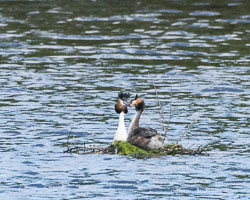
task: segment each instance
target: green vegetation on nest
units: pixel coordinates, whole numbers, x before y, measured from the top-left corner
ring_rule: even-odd
[[[130,144],[126,142],[120,141],[116,141],[113,145],[114,149],[116,150],[118,154],[125,155],[133,155],[138,154],[147,155],[150,153],[138,147]]]
[[[154,157],[168,155],[172,155],[181,154],[184,152],[184,148],[180,145],[172,144],[165,145],[164,149],[154,150],[143,149],[136,146],[130,144],[126,142],[118,141],[111,146],[111,148],[113,153],[116,153],[122,155],[127,155],[135,157]]]

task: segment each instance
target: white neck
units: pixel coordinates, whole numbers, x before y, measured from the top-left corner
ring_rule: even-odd
[[[128,133],[130,135],[134,129],[138,128],[139,126],[139,120],[141,115],[143,111],[144,110],[140,110],[136,112],[135,116],[134,116],[132,121],[131,121]]]
[[[126,141],[128,136],[125,125],[124,116],[124,112],[121,112],[119,116],[119,122],[117,130],[114,137],[113,142],[116,141]]]

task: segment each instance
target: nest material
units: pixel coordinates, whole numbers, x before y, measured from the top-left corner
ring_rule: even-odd
[[[93,145],[86,145],[74,147],[68,147],[66,151],[63,152],[67,153],[88,154],[92,153],[107,154],[113,154],[126,155],[138,158],[153,157],[157,157],[169,155],[208,155],[207,150],[209,149],[200,147],[198,148],[188,149],[179,144],[171,144],[165,145],[163,149],[156,150],[152,150],[144,149],[138,147],[130,144],[126,142],[124,142],[118,141],[120,142],[115,142],[115,143],[105,147],[100,147]]]

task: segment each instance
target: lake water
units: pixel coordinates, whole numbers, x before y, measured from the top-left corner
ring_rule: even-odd
[[[192,200],[197,199],[248,199],[250,195],[250,145],[249,141],[250,103],[250,39],[250,23],[249,2],[242,0],[215,1],[209,0],[176,0],[156,1],[142,0],[136,1],[128,0],[124,1],[78,0],[72,1],[34,0],[28,1],[0,0],[0,191],[0,198],[13,200],[30,199],[137,199],[145,200],[158,199]],[[69,141],[71,146],[86,143],[110,145],[118,124],[118,116],[114,110],[118,91],[125,91],[140,95],[146,101],[146,108],[141,121],[141,126],[149,126],[163,133],[161,128],[162,124],[152,80],[154,81],[164,108],[166,121],[172,115],[168,131],[171,142],[176,142],[185,129],[193,120],[197,121],[180,143],[186,147],[196,148],[202,145],[210,147],[209,156],[168,156],[159,158],[139,159],[124,156],[91,154],[85,155],[63,153]],[[131,108],[126,116],[127,127],[135,112]]]

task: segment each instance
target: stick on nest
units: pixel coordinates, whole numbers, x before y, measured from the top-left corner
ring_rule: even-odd
[[[74,147],[69,147],[63,152],[67,153],[88,154],[113,154],[126,155],[138,158],[155,157],[157,157],[169,155],[208,155],[207,150],[207,148],[202,148],[202,147],[190,149],[184,148],[182,145],[178,144],[172,144],[164,145],[166,146],[162,149],[158,150],[153,150],[143,149],[130,144],[126,142],[124,142],[118,141],[120,142],[115,142],[115,143],[105,147],[103,147],[92,145],[86,145]]]

